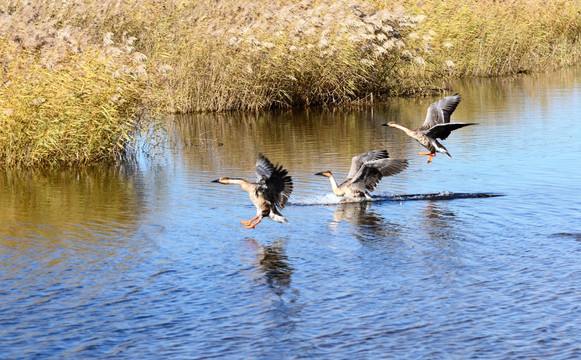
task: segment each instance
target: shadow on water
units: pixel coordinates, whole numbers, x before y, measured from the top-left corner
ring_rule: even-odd
[[[369,202],[361,202],[359,203],[340,203],[336,208],[334,214],[334,221],[340,222],[341,221],[345,221],[353,224],[371,226],[375,226],[382,222],[382,218],[374,212],[370,211],[371,205]]]
[[[294,331],[296,326],[295,318],[301,311],[303,307],[298,301],[298,290],[292,290],[292,277],[295,270],[291,264],[286,252],[288,238],[276,238],[268,245],[263,245],[257,240],[253,238],[245,238],[246,244],[252,252],[254,256],[252,263],[253,267],[258,271],[258,276],[253,276],[253,280],[257,283],[266,287],[268,290],[265,294],[274,294],[275,296],[269,307],[265,307],[261,315],[268,319],[265,323],[272,323],[264,329],[268,333],[267,338],[277,338]]]
[[[372,200],[356,201],[346,201],[340,198],[326,197],[317,199],[312,203],[302,202],[294,205],[303,206],[318,205],[331,206],[335,208],[333,216],[333,223],[336,224],[343,221],[353,226],[358,231],[356,235],[359,240],[364,242],[368,239],[380,240],[399,238],[404,230],[401,224],[389,221],[372,208],[372,204],[386,202],[418,201],[422,200],[426,202],[426,206],[421,212],[421,224],[417,224],[418,228],[425,231],[428,238],[446,241],[449,237],[456,236],[448,234],[451,227],[450,222],[455,216],[453,212],[440,205],[440,201],[445,200],[480,198],[504,196],[502,194],[488,193],[460,193],[442,192],[427,194],[381,195],[373,196]],[[327,200],[335,200],[339,202],[331,202]]]
[[[560,238],[571,239],[581,242],[581,233],[574,233],[562,232],[560,233],[555,233],[551,235],[551,237]]]
[[[425,227],[427,229],[441,230],[444,229],[449,228],[449,220],[454,218],[455,216],[454,212],[450,210],[444,208],[437,202],[433,200],[429,200],[426,205],[426,206],[422,211],[422,215],[421,219],[424,219]]]

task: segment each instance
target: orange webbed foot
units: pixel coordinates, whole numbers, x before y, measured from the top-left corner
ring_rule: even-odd
[[[258,219],[259,216],[258,215],[256,216],[250,220],[248,221],[240,221],[241,224],[248,226],[254,221],[257,219]]]
[[[261,218],[259,220],[254,223],[250,224],[246,224],[248,225],[243,227],[246,229],[252,229],[256,227],[261,221],[262,220]]]
[[[433,160],[431,159],[437,155],[435,153],[425,152],[418,152],[418,155],[427,156],[428,156],[428,160],[427,162],[428,164]]]

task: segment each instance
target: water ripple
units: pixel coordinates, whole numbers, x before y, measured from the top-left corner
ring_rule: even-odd
[[[580,358],[581,305],[581,226],[581,172],[577,170],[579,122],[569,115],[581,107],[578,75],[564,74],[542,81],[543,76],[515,78],[508,85],[489,80],[459,88],[464,98],[454,115],[460,121],[478,121],[480,125],[460,131],[445,142],[454,158],[436,157],[430,165],[416,155],[418,145],[404,136],[376,126],[390,119],[420,120],[432,99],[399,99],[372,109],[272,114],[236,121],[224,115],[224,122],[194,117],[175,140],[189,141],[203,131],[222,142],[223,146],[179,146],[163,166],[146,166],[129,173],[88,171],[72,180],[65,174],[33,176],[33,182],[0,181],[0,354],[9,359],[113,358],[280,359],[324,358],[351,359],[392,358]],[[286,166],[296,181],[291,200],[283,210],[288,225],[265,220],[254,230],[243,229],[239,222],[256,214],[247,194],[238,188],[209,183],[220,175],[254,178],[253,165],[259,150]],[[373,148],[388,148],[391,156],[410,160],[408,170],[382,180],[371,201],[348,203],[330,193],[329,184],[312,174],[325,168],[336,170],[339,178],[344,178],[353,155]]]

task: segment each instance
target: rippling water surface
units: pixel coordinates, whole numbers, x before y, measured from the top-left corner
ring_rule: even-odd
[[[457,130],[444,143],[453,157],[436,156],[431,164],[415,153],[424,150],[398,130],[379,126],[392,119],[414,128],[422,122],[428,105],[437,98],[397,99],[376,106],[325,110],[296,110],[276,113],[190,116],[171,119],[166,150],[154,159],[142,159],[138,166],[43,172],[4,172],[0,174],[0,349],[3,358],[252,358],[256,359],[341,358],[581,358],[581,142],[581,70],[566,70],[557,73],[500,80],[462,81],[451,85],[463,98],[452,119],[480,124]],[[288,225],[265,220],[254,230],[243,229],[238,221],[253,218],[256,211],[241,188],[209,182],[223,175],[255,179],[253,166],[259,152],[288,168],[296,186],[284,213]],[[385,148],[393,158],[408,158],[411,166],[399,175],[382,180],[375,193],[377,202],[343,204],[331,193],[328,180],[312,174],[329,169],[342,181],[348,172],[351,157],[368,150]]]

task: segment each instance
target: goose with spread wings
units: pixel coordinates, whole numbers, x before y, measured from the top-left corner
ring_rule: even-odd
[[[239,221],[245,228],[250,229],[255,228],[265,216],[279,223],[285,223],[289,222],[283,216],[280,211],[284,208],[292,192],[293,188],[292,178],[288,175],[288,171],[280,165],[274,166],[264,155],[260,154],[255,166],[255,170],[258,178],[256,182],[249,182],[241,178],[234,178],[222,177],[211,182],[226,184],[238,184],[248,193],[251,200],[257,209],[257,213],[255,217],[248,221]]]
[[[428,109],[426,118],[423,124],[415,130],[410,129],[394,122],[390,122],[382,125],[393,127],[402,130],[409,136],[417,141],[430,152],[419,152],[418,155],[428,155],[428,163],[432,162],[432,157],[436,157],[436,152],[442,153],[449,157],[452,157],[448,151],[437,139],[445,140],[454,130],[477,123],[472,123],[450,122],[451,115],[459,104],[461,97],[458,93],[443,98],[431,104]]]
[[[316,175],[323,176],[330,179],[332,190],[335,195],[342,197],[356,199],[371,199],[369,192],[373,191],[384,176],[390,176],[398,174],[406,168],[408,164],[407,160],[401,159],[390,159],[387,150],[373,150],[353,157],[350,170],[346,180],[340,185],[338,185],[331,171],[325,171],[314,174]]]

